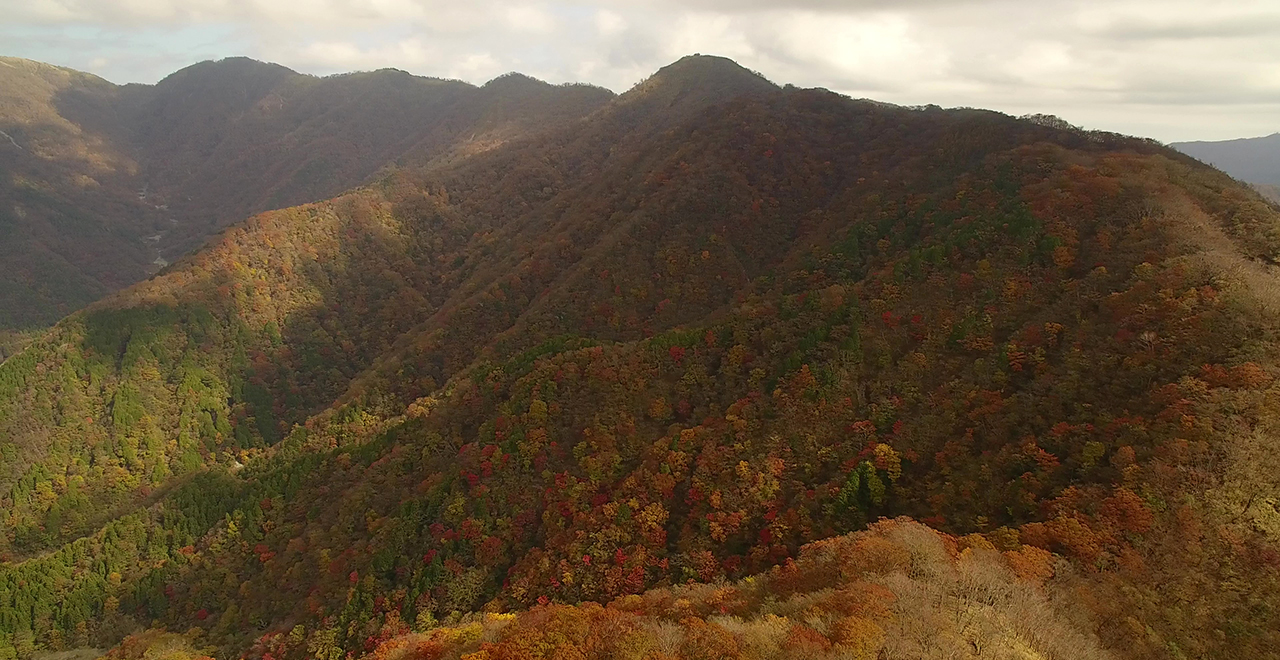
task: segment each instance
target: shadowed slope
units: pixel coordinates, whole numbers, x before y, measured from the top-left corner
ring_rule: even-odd
[[[0,329],[46,325],[107,292],[137,281],[204,242],[207,236],[254,213],[334,196],[400,161],[413,165],[475,153],[477,138],[489,148],[520,135],[539,132],[594,111],[613,96],[605,89],[534,84],[518,89],[507,87],[478,88],[462,82],[423,78],[392,70],[316,78],[245,58],[199,63],[175,73],[155,85],[115,86],[94,76],[8,57],[0,62],[0,161],[11,174],[0,182],[0,307]]]

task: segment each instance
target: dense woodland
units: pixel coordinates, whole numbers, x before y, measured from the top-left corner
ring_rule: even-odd
[[[802,548],[798,557],[763,574],[732,583],[680,585],[617,598],[605,605],[589,601],[575,606],[544,603],[519,613],[483,612],[413,630],[411,625],[395,619],[379,636],[365,643],[369,659],[464,657],[476,659],[581,657],[797,658],[956,657],[1025,657],[1030,653],[1090,660],[1109,657],[1094,639],[1073,629],[1077,615],[1070,589],[1077,581],[1070,568],[1046,551],[1034,547],[1002,552],[981,536],[949,537],[907,519],[875,522],[867,531],[820,541]],[[113,660],[130,660],[150,657],[195,658],[211,651],[198,627],[184,635],[153,630],[130,636],[107,656]],[[275,657],[294,656],[304,643],[312,657],[333,657],[332,637],[321,633],[308,643],[304,626],[259,639],[252,653]]]
[[[121,641],[111,657],[383,658],[710,657],[1276,657],[1280,644],[1280,464],[1275,447],[1280,291],[1271,265],[1280,254],[1280,210],[1224,175],[1151,142],[975,110],[909,109],[775,85],[720,58],[685,58],[571,126],[516,138],[486,151],[424,160],[329,201],[257,215],[163,273],[69,316],[0,366],[0,659]]]

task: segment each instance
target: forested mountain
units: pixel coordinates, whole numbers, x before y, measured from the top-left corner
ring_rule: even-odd
[[[1239,180],[1264,186],[1280,186],[1280,132],[1269,136],[1219,141],[1204,141],[1172,143],[1171,147],[1215,166]]]
[[[157,84],[117,86],[88,74],[20,59],[0,57],[0,166],[7,174],[0,183],[0,331],[45,326],[107,293],[133,283],[201,244],[212,234],[257,212],[323,199],[365,182],[384,167],[479,151],[518,135],[590,113],[613,97],[607,90],[585,86],[553,86],[527,78],[501,79],[480,88],[461,82],[422,78],[392,70],[318,78],[244,58],[200,63],[173,74]]]
[[[466,159],[431,154],[328,201],[258,214],[166,271],[66,318],[0,366],[0,658],[120,641],[112,657],[391,658],[551,658],[1277,657],[1280,646],[1280,466],[1276,459],[1280,214],[1249,188],[1158,143],[974,110],[910,109],[774,84],[721,58],[688,57],[568,124],[508,139]],[[484,88],[531,85],[513,76]]]

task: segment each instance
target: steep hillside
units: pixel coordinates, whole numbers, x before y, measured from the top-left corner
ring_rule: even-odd
[[[164,215],[137,199],[133,185],[140,167],[132,150],[112,131],[121,122],[114,109],[120,102],[120,89],[104,80],[74,71],[18,59],[0,58],[0,207],[0,330],[45,326],[109,292],[143,278],[154,256],[142,238],[164,228]],[[98,125],[84,125],[64,115],[58,105],[68,97],[68,115],[86,114],[113,128],[105,131]]]
[[[1220,141],[1207,141],[1172,143],[1171,147],[1214,166],[1242,181],[1269,186],[1280,186],[1280,132],[1269,136]]]
[[[497,141],[585,115],[611,98],[609,91],[587,86],[558,87],[530,79],[521,89],[491,85],[479,89],[463,82],[421,78],[394,70],[315,78],[243,58],[195,65],[159,82],[138,112],[143,118],[133,139],[147,155],[144,176],[151,194],[202,230],[167,243],[167,254],[179,255],[209,232],[263,210],[292,206],[329,197],[365,181],[372,174],[402,158],[423,159],[449,155],[477,139]]]
[[[1084,655],[1142,658],[1275,657],[1280,644],[1277,453],[1276,257],[1280,255],[1280,213],[1223,175],[1148,141],[1078,131],[976,110],[907,109],[774,85],[722,59],[688,57],[572,125],[496,145],[465,159],[435,158],[329,201],[258,215],[160,275],[70,316],[0,367],[0,509],[6,512],[0,572],[0,655],[114,642],[141,626],[163,627],[120,648],[125,657],[154,642],[264,658],[449,657],[474,649],[503,658],[537,654],[519,645],[554,616],[563,644],[590,644],[584,624],[639,630],[635,656],[720,657],[699,644],[730,644],[752,658],[785,633],[795,649],[860,657],[928,657],[930,647],[996,657]],[[859,561],[858,543],[887,534],[873,568],[846,578],[884,586],[903,610],[840,626],[827,593],[770,576],[763,587],[678,587],[814,565],[811,542],[868,528],[874,533],[829,543],[825,562]],[[907,522],[875,524],[904,514],[964,540],[972,555],[904,548],[895,528],[934,548],[956,542]],[[1052,552],[1066,561],[1047,592],[1014,587],[1007,572],[1044,580]],[[964,592],[950,580],[978,555],[990,574]],[[1011,612],[1034,612],[1051,632],[1039,637]],[[934,617],[956,622],[911,633],[907,625]],[[527,610],[513,619],[472,613]]]
[[[0,330],[47,325],[106,293],[139,280],[204,242],[208,235],[257,212],[327,198],[359,184],[403,158],[413,163],[474,151],[476,139],[490,145],[588,114],[613,96],[606,90],[584,86],[558,87],[531,80],[517,89],[501,85],[477,88],[462,82],[421,78],[390,70],[320,78],[301,75],[283,67],[240,58],[198,64],[173,74],[155,86],[116,86],[87,74],[19,59],[3,58],[0,75],[0,162],[11,174],[0,185]]]

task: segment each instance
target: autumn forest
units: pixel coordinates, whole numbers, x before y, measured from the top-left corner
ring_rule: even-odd
[[[624,94],[508,76],[480,88],[383,72],[314,80],[249,62],[207,63],[147,90],[87,85],[24,125],[75,158],[20,161],[3,186],[0,229],[50,247],[65,207],[101,228],[133,213],[94,202],[110,196],[138,204],[133,185],[166,162],[198,163],[204,198],[146,206],[147,223],[113,234],[133,242],[185,212],[164,240],[173,263],[147,270],[142,250],[119,282],[91,275],[116,268],[94,257],[67,289],[0,296],[0,401],[0,660],[95,648],[111,659],[390,660],[584,658],[1280,658],[1280,209],[1243,183],[1151,140],[1079,129],[1053,117],[885,104],[773,83],[721,57],[691,56],[669,65]],[[243,108],[177,107],[164,88],[216,73]],[[92,102],[143,114],[93,135],[82,117]],[[61,295],[74,312],[54,324],[10,311]],[[27,262],[0,257],[13,281],[33,281]],[[173,200],[186,183],[156,175],[157,189]],[[102,184],[60,188],[97,166]],[[30,90],[65,75],[34,69]],[[318,178],[282,164],[303,162],[330,173]]]

